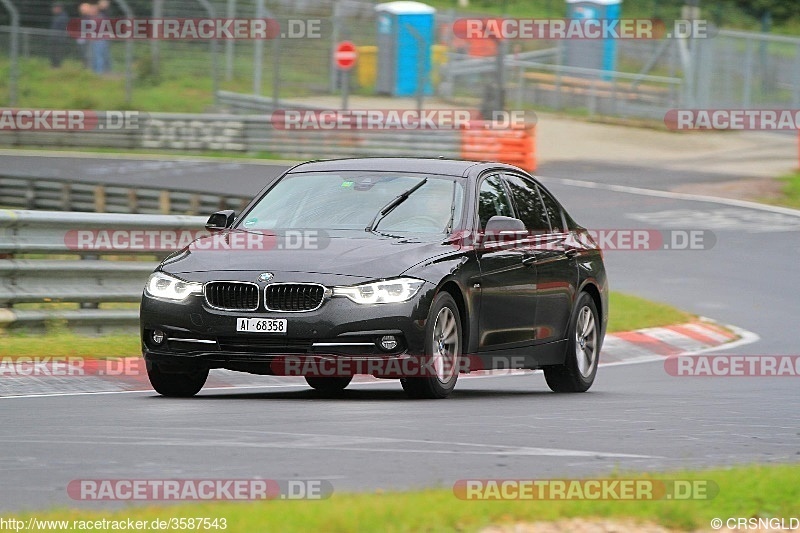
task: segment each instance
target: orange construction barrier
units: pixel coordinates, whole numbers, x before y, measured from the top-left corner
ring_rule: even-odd
[[[501,129],[492,127],[492,123],[487,121],[472,121],[469,126],[462,129],[461,138],[461,159],[484,161],[488,160],[501,162],[515,165],[527,171],[533,172],[536,168],[535,145],[535,125],[516,126]]]

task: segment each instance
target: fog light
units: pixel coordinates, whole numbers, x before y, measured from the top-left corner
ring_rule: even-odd
[[[397,348],[398,342],[395,336],[391,335],[387,335],[382,337],[380,341],[380,346],[383,350],[387,351],[391,351]]]
[[[166,337],[166,334],[162,331],[157,329],[153,331],[152,335],[152,339],[155,344],[159,345],[163,343]]]

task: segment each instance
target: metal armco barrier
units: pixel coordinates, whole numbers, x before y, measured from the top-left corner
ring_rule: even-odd
[[[299,105],[295,103],[289,104],[285,102],[278,101],[277,108],[275,99],[257,95],[233,92],[229,91],[218,91],[216,94],[218,104],[233,113],[246,115],[260,113],[270,113],[277,110],[289,108],[298,109],[323,110],[320,107]]]
[[[464,150],[462,144],[473,137],[466,130],[440,129],[376,130],[364,129],[289,129],[275,128],[269,111],[259,115],[211,114],[178,114],[152,113],[143,118],[138,126],[120,130],[98,129],[71,131],[0,130],[0,146],[29,146],[114,147],[118,148],[193,151],[224,151],[273,154],[282,158],[299,159],[375,156],[460,157],[482,160],[495,160],[512,163],[526,162],[525,170],[535,170],[535,160],[528,152],[533,150],[532,142],[518,145],[522,153],[511,153],[509,144],[496,151],[489,143],[479,150]],[[482,135],[487,132],[482,128],[478,134]]]
[[[159,258],[167,254],[169,246],[156,248],[148,244],[154,235],[163,243],[165,235],[182,244],[186,239],[174,239],[174,235],[190,237],[204,232],[205,217],[51,212],[46,211],[0,210],[0,327],[38,329],[53,320],[66,322],[69,327],[96,332],[124,329],[133,331],[138,325],[138,308],[108,308],[108,304],[139,302],[148,275],[155,267]],[[71,308],[53,306],[60,303],[72,304]],[[86,234],[92,242],[87,244]],[[32,307],[24,304],[40,304]]]
[[[37,177],[0,175],[0,206],[27,209],[127,213],[203,215],[224,209],[240,210],[249,202],[249,198],[237,196],[229,196],[174,190],[119,186],[95,182],[52,180]]]

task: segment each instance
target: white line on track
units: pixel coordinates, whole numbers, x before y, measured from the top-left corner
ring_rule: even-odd
[[[768,205],[750,201],[725,198],[707,195],[701,195],[658,190],[588,181],[542,176],[536,176],[545,182],[550,181],[564,185],[592,189],[598,189],[630,194],[700,202],[712,203],[783,214],[792,216],[800,217],[800,210],[784,207]]]

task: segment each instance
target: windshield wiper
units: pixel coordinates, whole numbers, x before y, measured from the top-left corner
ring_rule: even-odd
[[[412,194],[423,186],[428,181],[427,177],[406,191],[402,193],[388,203],[382,208],[379,211],[365,229],[365,231],[370,232],[375,230],[382,219],[384,218],[407,199]]]
[[[453,193],[451,201],[450,216],[445,230],[448,235],[452,233],[453,229],[453,225],[455,217],[456,199],[457,183],[453,180]]]

